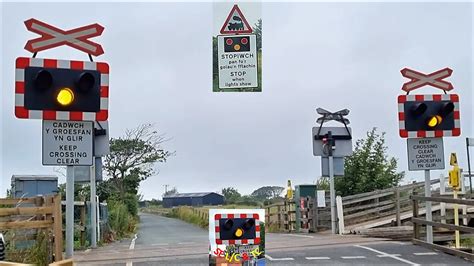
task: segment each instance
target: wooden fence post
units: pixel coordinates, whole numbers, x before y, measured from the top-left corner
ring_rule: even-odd
[[[62,228],[62,213],[61,198],[61,194],[57,194],[54,198],[53,201],[54,205],[53,210],[53,216],[54,222],[53,226],[54,238],[54,243],[55,257],[54,261],[58,261],[62,260],[63,241]]]
[[[401,226],[400,209],[400,191],[398,185],[395,189],[396,201],[396,220],[397,226]]]
[[[283,220],[283,216],[282,212],[281,205],[277,205],[277,210],[278,214],[277,212],[278,226],[278,230],[282,230],[282,229],[284,226]]]
[[[320,224],[319,219],[320,218],[318,214],[319,214],[318,204],[317,197],[315,199],[315,203],[313,207],[313,212],[314,218],[313,216],[314,221],[314,225],[315,231],[316,233],[318,230],[318,228]]]
[[[417,223],[413,222],[413,238],[415,239],[419,239],[420,237],[420,227],[422,226]],[[412,200],[413,206],[413,216],[414,218],[418,218],[419,216],[419,207],[418,200],[417,200],[413,198]],[[417,195],[417,192],[415,191],[414,190],[412,195],[415,196]]]
[[[36,208],[37,207],[42,207],[44,205],[44,201],[43,197],[39,196],[36,196],[34,200]],[[44,219],[43,215],[39,214],[37,216],[36,214],[35,220],[42,220]]]
[[[49,261],[53,261],[52,258],[53,254],[53,250],[52,246],[50,246],[51,241],[50,243],[51,237],[50,232],[54,231],[54,221],[52,217],[53,212],[49,213],[46,213],[44,219],[46,221],[53,221],[53,223],[52,228],[48,228],[48,230],[44,230],[48,232],[48,251]],[[47,196],[45,197],[44,198],[44,207],[53,207],[53,196]],[[54,208],[53,211],[54,213]]]

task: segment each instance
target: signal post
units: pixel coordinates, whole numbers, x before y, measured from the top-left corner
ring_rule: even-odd
[[[430,170],[445,168],[444,160],[443,139],[444,136],[458,136],[461,134],[460,125],[459,96],[456,94],[448,94],[446,93],[454,88],[451,83],[443,80],[452,74],[452,70],[447,68],[428,74],[423,73],[406,68],[400,70],[404,77],[411,79],[402,86],[402,90],[407,94],[398,96],[398,108],[399,130],[400,137],[407,138],[408,162],[409,171],[424,170],[425,176],[425,197],[431,197],[431,185]],[[439,89],[443,90],[444,94],[416,95],[410,95],[411,91],[427,85],[429,85]],[[433,243],[433,235],[432,226],[428,225],[426,231],[426,241],[431,244]],[[431,201],[426,201],[426,221],[432,221]]]
[[[322,176],[329,176],[330,186],[331,222],[331,229],[333,234],[337,234],[336,201],[336,194],[334,182],[334,175],[344,175],[344,157],[352,154],[352,137],[351,128],[348,126],[350,122],[346,117],[349,113],[349,109],[344,109],[333,113],[321,108],[317,108],[317,113],[322,116],[315,121],[320,125],[312,128],[313,146],[313,156],[322,156]],[[343,124],[345,127],[323,127],[323,123],[333,120]],[[324,169],[327,169],[327,173],[325,173]],[[339,167],[333,167],[338,164]],[[338,163],[334,164],[336,160]],[[341,234],[344,232],[338,232]]]
[[[25,22],[27,29],[43,36],[27,42],[25,49],[33,53],[32,57],[20,57],[16,59],[15,74],[15,117],[22,119],[43,119],[43,166],[67,166],[66,195],[66,258],[73,256],[74,236],[74,167],[81,166],[92,166],[94,161],[94,138],[96,134],[93,123],[108,120],[109,74],[109,65],[104,62],[94,62],[91,55],[98,56],[104,53],[102,46],[87,39],[102,35],[104,28],[97,23],[67,31],[62,30],[35,19],[30,19]],[[69,60],[36,58],[37,53],[60,45],[66,45],[87,53],[91,61],[73,61]],[[91,214],[92,236],[96,235],[96,207],[95,192],[91,197]],[[96,247],[96,237],[91,240],[92,247]],[[91,177],[91,182],[95,184],[96,180]],[[63,217],[54,217],[55,220]]]

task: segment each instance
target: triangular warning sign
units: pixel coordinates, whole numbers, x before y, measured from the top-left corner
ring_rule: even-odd
[[[253,31],[251,27],[243,15],[237,4],[235,5],[234,5],[220,31],[221,34],[226,34],[247,33],[252,33]]]

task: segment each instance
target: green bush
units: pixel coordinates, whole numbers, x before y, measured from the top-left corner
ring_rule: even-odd
[[[128,211],[127,205],[120,202],[111,202],[108,204],[109,208],[109,224],[112,230],[118,237],[122,237],[127,236],[130,232],[129,228],[132,221],[131,216]]]
[[[136,217],[138,214],[138,208],[139,208],[138,204],[138,200],[137,195],[127,193],[124,198],[123,201],[126,206],[129,213],[134,217]]]

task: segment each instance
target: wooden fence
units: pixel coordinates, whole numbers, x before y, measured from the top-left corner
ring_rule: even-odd
[[[422,190],[424,186],[424,182],[419,182],[406,185],[343,197],[339,202],[337,207],[338,211],[338,223],[343,232],[350,232],[360,225],[367,227],[372,226],[370,223],[374,221],[380,224],[379,226],[392,224],[400,226],[408,213],[411,218],[411,201],[409,197],[413,192]],[[294,231],[299,227],[295,225],[295,221],[304,220],[306,218],[297,218],[295,212],[296,208],[301,208],[293,201],[286,200],[281,202],[266,206],[266,224],[275,231],[289,232]],[[322,229],[328,229],[331,227],[330,220],[330,204],[329,193],[326,191],[325,200],[325,207],[317,207],[317,202],[315,198],[307,197],[304,201],[304,205],[310,207],[308,212],[312,219],[312,223],[310,231],[318,231]],[[432,185],[439,183],[439,179],[435,179],[431,181]],[[298,205],[300,204],[298,199]]]
[[[409,196],[415,191],[421,191],[424,187],[424,182],[420,182],[381,190],[347,196],[342,198],[343,221],[347,231],[365,227],[356,225],[364,224],[366,228],[370,226],[374,227],[385,225],[402,226],[402,220],[408,213],[410,217],[412,206]],[[432,185],[439,183],[439,179],[435,179],[431,181]]]
[[[0,199],[0,205],[13,207],[0,207],[0,227],[1,231],[8,230],[37,229],[42,230],[51,230],[53,238],[53,242],[54,248],[53,253],[54,257],[54,261],[58,261],[62,260],[63,243],[62,222],[61,197],[60,194],[54,196],[36,197],[30,198],[8,199]],[[6,239],[7,242],[12,239]]]
[[[290,232],[295,230],[296,216],[296,207],[295,203],[288,200],[284,200],[286,201],[265,206],[265,218],[266,226],[267,230],[272,231]]]
[[[413,206],[413,216],[412,220],[413,224],[413,237],[412,242],[415,244],[435,249],[440,250],[446,253],[465,258],[474,261],[474,254],[453,248],[436,244],[429,243],[420,239],[421,235],[421,227],[429,225],[435,227],[451,230],[453,231],[456,230],[461,232],[474,233],[474,228],[465,226],[458,226],[450,224],[443,223],[431,221],[427,221],[424,219],[420,218],[419,207],[419,202],[445,203],[464,205],[470,206],[474,206],[474,200],[459,199],[455,199],[442,197],[428,197],[413,195],[411,198]]]
[[[209,217],[209,209],[203,208],[192,208],[193,214],[199,216],[199,218],[204,220],[207,221],[208,221]]]

